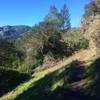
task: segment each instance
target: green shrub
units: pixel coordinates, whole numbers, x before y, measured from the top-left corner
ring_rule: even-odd
[[[0,66],[11,67],[11,65],[14,69],[14,66],[12,66],[18,64],[19,59],[21,61],[22,61],[23,53],[16,48],[13,43],[11,43],[6,40],[1,40],[0,38]]]
[[[92,95],[100,96],[100,58],[98,58],[90,65],[88,70],[89,70],[88,72],[88,76],[89,78],[88,77],[89,81],[87,88],[88,93]]]
[[[1,96],[6,93],[12,90],[18,85],[23,82],[29,79],[30,77],[31,76],[24,73],[20,73],[14,70],[5,68],[0,68],[0,96]]]
[[[98,27],[97,31],[96,29],[95,36],[91,39],[93,39],[95,44],[96,44],[96,48],[97,48],[98,55],[100,55],[100,27]]]
[[[87,39],[83,38],[78,38],[80,39],[76,38],[76,39],[72,37],[68,38],[66,38],[65,43],[64,49],[66,57],[68,55],[70,55],[74,53],[74,52],[80,50],[80,49],[84,49],[88,48],[89,44],[89,41]]]

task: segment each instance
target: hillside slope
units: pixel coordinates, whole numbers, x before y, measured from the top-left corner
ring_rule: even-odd
[[[100,30],[100,15],[95,15],[97,16],[90,16],[88,19],[84,20],[83,29],[83,33],[87,39],[88,38],[90,41],[90,48],[93,49],[93,48],[96,49],[94,41],[95,38],[98,34],[98,30]]]
[[[16,39],[22,36],[24,34],[22,33],[28,32],[31,28],[31,27],[24,25],[11,26],[7,25],[8,26],[4,26],[0,27],[0,37],[2,37],[4,39]]]
[[[59,79],[59,80],[57,79],[61,77],[59,75],[61,74],[61,76],[64,74],[64,72],[63,74],[64,69],[68,68],[69,64],[76,60],[83,62],[84,62],[85,65],[87,61],[88,62],[92,60],[93,60],[93,59],[96,54],[97,53],[92,50],[88,49],[89,50],[82,50],[72,56],[67,59],[64,59],[64,60],[57,63],[58,64],[53,67],[47,68],[49,69],[42,70],[33,74],[33,78],[28,81],[27,81],[24,83],[23,83],[17,87],[12,91],[5,95],[0,98],[0,100],[32,100],[29,98],[36,98],[36,100],[40,100],[39,98],[40,97],[41,98],[43,99],[43,97],[40,96],[44,93],[44,91],[46,91],[45,89],[47,88],[47,91],[53,91],[54,90],[59,86],[61,86],[63,84],[63,80],[62,79],[64,78]],[[49,85],[51,81],[52,80],[55,82],[51,83],[53,84],[49,86]],[[77,84],[75,84],[74,87],[74,89],[76,85],[77,87]],[[39,80],[40,82],[38,85]],[[54,75],[54,76],[51,75],[55,74]],[[74,84],[73,82],[72,86]],[[29,89],[33,88],[32,89],[32,90]],[[38,97],[38,95],[40,95],[39,97]],[[14,98],[19,98],[17,99]],[[58,76],[57,74],[58,72]]]

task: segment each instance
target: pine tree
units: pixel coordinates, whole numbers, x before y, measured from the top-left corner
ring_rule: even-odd
[[[63,26],[62,26],[64,30],[69,30],[71,27],[70,21],[70,17],[69,10],[66,4],[64,4],[61,10],[61,14],[63,18]]]

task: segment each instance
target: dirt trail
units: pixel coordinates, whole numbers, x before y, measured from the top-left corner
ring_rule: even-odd
[[[60,69],[69,64],[73,61],[78,60],[82,62],[84,62],[95,59],[94,56],[95,58],[96,53],[95,49],[88,49],[84,50],[81,50],[72,56],[64,60],[59,62],[53,67],[49,68],[43,71],[45,72],[46,70],[46,73],[50,73]],[[72,90],[77,91],[78,91],[84,88],[87,81],[87,80],[83,78],[84,79],[80,79],[80,80],[73,83],[72,84]]]
[[[51,67],[44,70],[44,71],[48,72],[52,72],[60,69],[61,68],[62,68],[67,65],[71,63],[73,61],[78,60],[84,62],[90,60],[91,60],[95,57],[96,53],[96,51],[92,49],[88,49],[84,50],[81,50],[72,56],[59,62],[55,65]],[[42,70],[43,72],[43,69]]]

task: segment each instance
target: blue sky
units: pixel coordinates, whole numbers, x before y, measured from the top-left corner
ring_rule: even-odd
[[[45,15],[48,13],[50,5],[51,5],[55,4],[59,11],[60,10],[63,4],[66,3],[69,9],[71,16],[71,23],[73,27],[75,27],[79,26],[81,17],[84,12],[84,8],[85,4],[86,4],[90,1],[88,0],[0,0],[0,26],[9,25],[28,25],[32,26],[40,21],[42,21]]]

